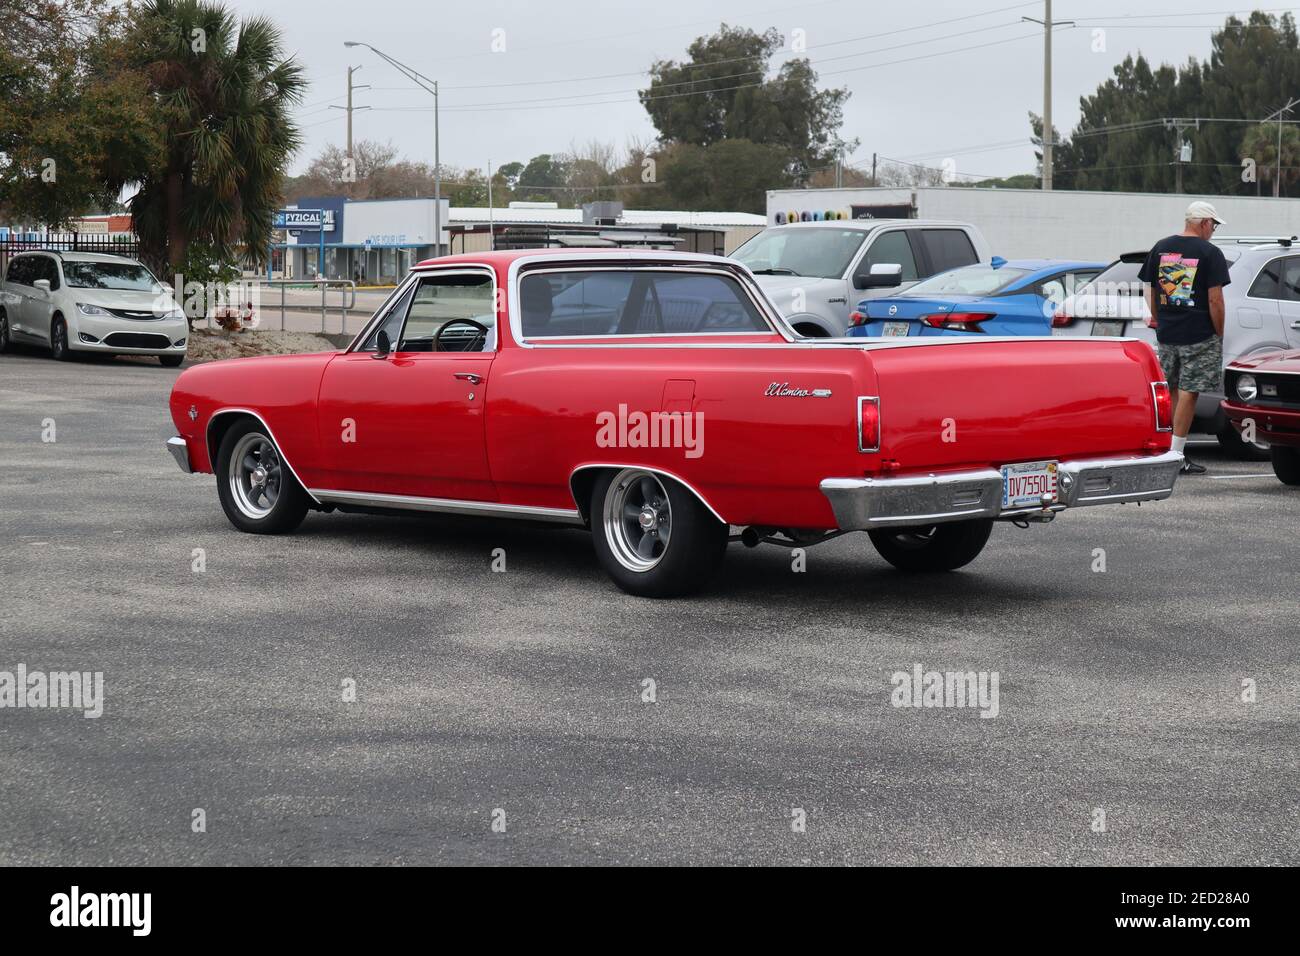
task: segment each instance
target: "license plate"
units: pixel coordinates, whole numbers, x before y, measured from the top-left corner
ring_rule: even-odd
[[[1045,493],[1050,496],[1049,504],[1057,501],[1058,461],[1042,461],[1006,465],[1001,468],[1003,485],[1002,508],[1006,509],[1039,506],[1043,503],[1042,497]]]
[[[893,322],[885,322],[883,326],[883,337],[908,337],[910,329],[910,323],[905,321],[895,321]]]
[[[1123,336],[1125,332],[1125,321],[1102,321],[1094,321],[1091,333],[1094,336]]]

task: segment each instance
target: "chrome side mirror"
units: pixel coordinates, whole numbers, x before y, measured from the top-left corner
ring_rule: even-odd
[[[373,358],[380,359],[386,359],[392,350],[392,346],[391,341],[386,331],[381,329],[378,334],[376,342],[376,351]]]

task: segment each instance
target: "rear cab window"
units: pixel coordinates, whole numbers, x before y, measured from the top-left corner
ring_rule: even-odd
[[[929,275],[944,272],[961,266],[973,264],[979,261],[974,247],[968,235],[964,230],[953,228],[924,228],[920,230],[921,241],[929,261]]]
[[[722,273],[667,269],[573,268],[526,272],[519,281],[518,322],[524,340],[564,338],[610,338],[653,335],[674,336],[735,334],[771,335],[774,331],[753,299],[735,277]]]

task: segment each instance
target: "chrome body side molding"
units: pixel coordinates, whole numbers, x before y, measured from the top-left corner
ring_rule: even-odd
[[[580,514],[576,509],[553,508],[482,501],[434,498],[376,493],[355,492],[329,489],[309,489],[309,493],[322,504],[417,511],[489,517],[522,519],[580,526],[584,524]]]

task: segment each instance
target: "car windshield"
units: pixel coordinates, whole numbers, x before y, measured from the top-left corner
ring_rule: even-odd
[[[838,278],[844,275],[852,259],[870,233],[862,229],[790,226],[770,229],[760,233],[734,252],[732,256],[757,274],[793,275],[822,278]]]
[[[64,260],[63,267],[65,281],[69,287],[120,291],[157,292],[158,283],[150,271],[139,263]]]
[[[1004,290],[1028,275],[1030,271],[1004,265],[997,268],[987,264],[976,264],[951,270],[922,281],[908,289],[905,295],[928,296],[947,294],[991,295]]]

